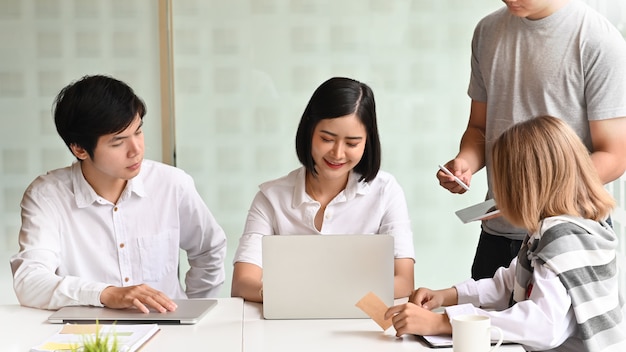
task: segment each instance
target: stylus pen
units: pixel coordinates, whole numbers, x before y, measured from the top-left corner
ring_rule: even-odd
[[[441,170],[448,175],[453,177],[456,183],[457,183],[467,191],[469,191],[469,187],[461,180],[457,177],[443,165],[438,165],[440,170]]]

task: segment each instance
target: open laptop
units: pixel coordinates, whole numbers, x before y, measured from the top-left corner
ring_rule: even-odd
[[[174,300],[178,307],[174,312],[161,313],[153,310],[146,314],[136,309],[115,309],[103,307],[83,306],[67,306],[60,309],[52,314],[48,317],[48,322],[53,323],[97,323],[137,324],[144,323],[171,324],[194,324],[201,320],[217,303],[217,299],[188,299],[186,300]]]
[[[263,286],[263,315],[265,319],[318,319],[341,318],[369,318],[366,314],[355,305],[366,293],[373,292],[389,306],[393,305],[394,289],[394,238],[388,235],[269,235],[262,238]]]

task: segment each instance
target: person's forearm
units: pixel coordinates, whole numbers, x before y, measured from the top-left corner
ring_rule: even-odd
[[[394,299],[409,297],[413,293],[414,287],[414,260],[411,258],[395,258],[394,261]]]
[[[238,262],[234,264],[231,292],[231,297],[241,297],[248,301],[257,302],[263,302],[262,279],[262,268],[254,264],[243,262]]]
[[[444,299],[443,302],[443,306],[450,306],[458,304],[458,293],[456,288],[455,287],[451,287],[451,288],[441,290],[443,294]]]
[[[21,305],[37,308],[46,309],[58,309],[65,306],[74,305],[86,305],[101,306],[100,298],[100,294],[107,285],[103,283],[87,282],[76,277],[64,277],[62,278],[52,274],[37,274],[33,272],[27,273],[23,272],[19,272],[14,275],[14,285],[16,296]]]
[[[263,302],[262,283],[256,282],[251,281],[253,280],[233,280],[231,292],[231,297],[240,297],[247,301],[256,302]]]
[[[217,297],[222,286],[225,281],[225,272],[224,268],[217,265],[217,263],[207,268],[202,268],[194,266],[198,263],[191,261],[189,263],[191,267],[185,276],[185,293],[190,298],[210,298]]]
[[[619,178],[624,174],[625,170],[625,162],[616,156],[610,153],[606,152],[599,151],[591,153],[591,158],[602,183],[605,184],[609,183]]]
[[[225,237],[218,231],[214,229],[214,236],[208,235],[205,236],[205,248],[193,248],[187,251],[188,261],[190,268],[185,277],[186,293],[189,298],[204,298],[217,297],[220,289],[225,280],[225,273],[224,262],[226,254],[226,244]]]
[[[414,287],[414,283],[412,279],[413,278],[409,279],[399,275],[394,277],[394,299],[409,297],[413,293]]]
[[[485,166],[485,146],[484,131],[479,128],[473,127],[470,125],[465,132],[461,140],[459,151],[456,157],[457,158],[465,160],[468,164],[473,174],[475,173]]]

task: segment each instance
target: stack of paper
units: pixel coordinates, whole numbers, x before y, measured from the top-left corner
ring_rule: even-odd
[[[76,350],[86,342],[94,341],[97,338],[106,340],[109,346],[112,346],[115,341],[120,352],[132,352],[136,351],[150,339],[155,334],[160,330],[157,324],[122,325],[84,324],[67,324],[57,333],[52,336],[42,343],[32,348],[30,352],[63,351],[69,351]]]

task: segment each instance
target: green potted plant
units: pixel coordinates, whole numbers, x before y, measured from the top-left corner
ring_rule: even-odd
[[[84,336],[83,340],[82,345],[73,346],[71,350],[73,352],[119,352],[119,350],[117,338],[114,333],[112,334],[101,334],[99,326],[97,321],[96,323],[96,330],[95,335],[88,335]]]

